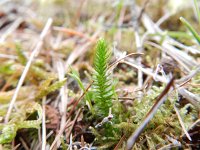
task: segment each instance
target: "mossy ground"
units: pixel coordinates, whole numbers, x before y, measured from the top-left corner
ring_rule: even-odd
[[[18,0],[8,1],[0,2],[0,124],[0,149],[63,149],[80,149],[85,147],[92,149],[126,149],[128,139],[141,124],[145,117],[156,102],[157,98],[167,85],[166,81],[175,76],[174,85],[175,89],[168,93],[167,99],[159,108],[151,120],[137,139],[132,149],[161,149],[180,148],[184,149],[200,147],[198,141],[200,136],[198,127],[200,102],[200,75],[199,71],[200,57],[199,34],[200,16],[191,1],[182,0],[179,4],[174,1],[156,0],[150,1],[146,0],[134,1],[129,0],[109,1],[82,0],[78,1],[62,0]],[[95,92],[93,88],[94,62],[96,45],[99,38],[104,38],[111,53],[110,61],[107,66],[109,70],[109,85],[111,81],[113,94],[109,99],[109,106],[104,113],[95,105],[97,100],[103,99],[95,99]],[[37,52],[20,87],[13,105],[11,103],[19,85],[19,81],[35,49]],[[185,23],[180,21],[179,17],[184,17],[194,29],[194,33]],[[186,92],[180,94],[179,87],[185,88]],[[131,53],[136,53],[129,56],[118,62],[119,59]],[[193,141],[188,141],[187,131]],[[98,111],[105,115],[98,117]],[[159,63],[162,68],[157,68]],[[9,114],[8,108],[12,108]],[[200,8],[199,1],[197,4]],[[192,76],[188,76],[195,72]]]

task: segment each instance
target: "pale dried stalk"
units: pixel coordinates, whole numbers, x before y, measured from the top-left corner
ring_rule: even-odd
[[[61,118],[60,129],[64,127],[66,120],[66,116],[67,108],[68,98],[66,93],[66,89],[64,85],[60,90],[61,99],[60,106]],[[59,80],[61,81],[63,80],[65,75],[64,66],[62,62],[60,61],[58,61],[57,65]]]
[[[9,35],[11,35],[18,27],[22,22],[24,20],[20,17],[21,18],[16,19],[13,23],[6,31],[1,37],[0,39],[0,43],[3,43]]]
[[[182,87],[181,87],[179,88],[178,89],[178,93],[182,95],[184,97],[192,104],[199,109],[197,110],[200,110],[200,97],[199,97],[196,95],[190,92]]]
[[[172,45],[173,43],[177,45],[177,44],[181,46],[184,45],[176,41],[168,36],[167,35],[164,41],[163,41],[161,50],[165,50],[164,52],[171,56],[173,58],[182,66],[189,72],[190,72],[192,67],[197,66],[198,64],[194,59],[185,52],[183,51],[179,51],[181,50],[177,48]],[[154,34],[158,33],[162,34],[164,33],[146,14],[143,14],[142,19],[142,21],[144,25],[147,30],[148,35],[149,33]],[[156,37],[153,38],[157,41],[160,41],[161,37],[156,36]],[[187,47],[187,49],[191,49],[191,47],[187,46],[186,46],[183,48]]]
[[[123,61],[122,63],[124,63],[137,69],[148,75],[152,77],[156,76],[155,75],[153,72],[148,69],[146,69],[142,67],[135,64],[131,63],[127,61]],[[157,75],[156,78],[158,81],[165,83],[167,83],[167,80],[161,76],[159,75]]]
[[[185,76],[178,80],[176,80],[176,83],[180,85],[183,83],[184,83],[192,79],[192,76],[193,78],[196,74],[200,72],[200,66],[198,67],[196,67],[198,68],[190,72],[190,74],[189,74],[186,76]]]
[[[137,53],[142,53],[143,51],[143,44],[139,34],[139,21],[141,17],[144,10],[145,10],[146,4],[149,2],[147,1],[146,1],[143,7],[143,8],[140,13],[138,13],[139,11],[136,6],[134,1],[133,3],[132,1],[131,11],[133,26],[135,38],[135,42],[137,51]],[[138,71],[138,75],[137,73],[138,81],[138,88],[142,88],[143,82],[143,73],[139,68]],[[137,65],[140,66],[141,66],[142,59],[140,56],[136,59],[137,61]],[[139,99],[141,99],[142,93],[141,91],[138,91]]]
[[[30,58],[29,58],[27,63],[21,76],[18,83],[14,94],[12,98],[5,118],[5,122],[6,124],[9,120],[10,115],[13,107],[14,107],[14,104],[16,100],[20,89],[23,83],[28,72],[30,67],[33,60],[36,55],[37,54],[38,54],[43,44],[43,41],[45,36],[49,30],[50,26],[51,27],[53,21],[50,17],[47,22],[39,38],[39,40],[32,53],[31,54]]]
[[[17,56],[4,54],[0,54],[0,58],[15,59],[17,59]]]
[[[46,97],[43,97],[42,104],[43,111],[42,114],[42,150],[45,150],[46,148],[46,122],[45,109],[45,105]]]
[[[176,106],[174,104],[174,109],[176,113],[182,128],[187,137],[191,142],[192,140],[189,134],[186,129],[182,119],[178,110]]]
[[[184,84],[186,79],[188,80],[198,73],[200,68],[200,67],[190,73],[188,76],[184,77],[183,78],[178,80],[178,83],[180,84],[175,84],[175,86],[177,89],[178,93],[182,95],[187,98],[188,101],[200,110],[200,104],[199,106],[200,101],[200,97],[192,93],[185,89],[186,88],[180,87],[182,86],[182,82],[179,81],[184,81]],[[122,63],[124,63],[133,67],[152,77],[154,77],[154,73],[152,72],[148,69],[142,68],[142,67],[135,64],[131,63],[127,61],[123,61]],[[167,79],[161,76],[157,75],[156,78],[159,81],[163,83],[167,83]]]

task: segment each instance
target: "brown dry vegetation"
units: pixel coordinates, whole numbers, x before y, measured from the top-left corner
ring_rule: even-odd
[[[48,149],[92,149],[130,149],[196,149],[200,148],[200,57],[200,29],[200,14],[194,6],[200,6],[199,1],[181,0],[177,1],[155,0],[70,0],[1,0],[0,5],[0,150],[9,149],[29,150]],[[95,50],[97,42],[100,38],[104,38],[111,52],[111,56],[108,67],[113,87],[112,107],[106,116],[98,115],[98,105],[95,100],[93,84]],[[183,18],[190,23],[190,27],[186,25]],[[190,30],[191,25],[195,31]]]

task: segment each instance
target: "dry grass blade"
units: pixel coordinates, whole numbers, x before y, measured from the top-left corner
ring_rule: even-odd
[[[123,63],[123,60],[130,56],[134,55],[135,56],[139,56],[144,54],[142,53],[132,53],[128,54],[125,56],[121,58],[120,58],[110,65],[109,64],[108,69],[110,69],[114,66],[121,62],[122,61]]]
[[[93,40],[94,41],[89,41],[87,42],[83,45],[73,51],[68,58],[66,62],[66,68],[70,67],[68,66],[72,64],[73,64],[73,63],[76,59],[82,55],[87,51],[89,46],[95,41]],[[100,33],[101,30],[97,30],[93,35],[91,38],[92,39],[96,39],[96,38]]]
[[[93,38],[88,37],[88,36],[83,33],[72,29],[61,27],[55,27],[52,29],[66,33],[70,35],[74,35],[78,36],[82,38],[84,38],[91,42],[95,42],[95,39]]]
[[[71,134],[75,124],[82,111],[82,108],[80,108],[77,112],[72,124],[70,129],[66,134],[66,139],[68,139]]]
[[[50,150],[52,150],[53,149],[55,145],[58,141],[64,131],[66,126],[68,125],[70,121],[69,120],[67,121],[66,122],[64,127],[60,129],[58,133],[54,139],[54,140],[51,145],[50,148]]]
[[[17,150],[20,146],[20,144],[16,145],[14,148],[13,146],[13,150]]]
[[[46,118],[45,113],[46,109],[45,111],[45,105],[46,97],[43,97],[42,102],[42,106],[43,104],[42,109],[43,109],[42,116],[42,150],[45,150],[46,148]]]
[[[17,56],[12,55],[0,54],[0,58],[4,58],[13,59],[17,59]]]
[[[60,129],[58,134],[54,140],[50,148],[50,150],[52,150],[53,149],[55,145],[58,141],[63,132],[67,126],[69,122],[67,121],[65,125],[62,129]],[[73,121],[72,126],[71,124],[71,128],[68,133],[67,138],[70,136],[72,130],[74,125],[75,125],[76,121],[80,114],[82,110],[83,109],[79,109],[76,115],[74,120]]]
[[[180,64],[183,68],[189,72],[192,71],[189,69],[193,66],[191,65],[196,66],[196,62],[195,64],[192,60],[190,62],[187,58],[186,61],[181,54],[183,53],[178,51],[177,52],[176,48],[175,48],[172,46],[168,44],[165,44],[165,46],[159,46],[158,44],[151,42],[146,42],[146,43],[155,47],[162,50],[164,52],[169,55]]]
[[[143,68],[142,67],[132,63],[125,61],[121,62],[124,63],[133,67],[139,70],[140,70],[146,74],[152,77],[154,77],[154,73],[147,69]],[[156,77],[158,81],[165,83],[167,82],[166,79],[161,76],[157,75]]]
[[[69,113],[69,116],[71,116],[75,109],[75,108],[83,97],[84,97],[86,93],[92,85],[93,83],[93,82],[89,84],[89,85],[84,92],[75,103]]]
[[[200,66],[198,67],[196,67],[198,68],[190,72],[190,74],[189,74],[186,76],[185,76],[178,80],[176,80],[176,83],[180,85],[184,84],[184,83],[189,81],[190,80],[196,75],[200,72]]]
[[[59,139],[62,134],[63,133],[65,128],[66,128],[69,123],[69,118],[68,120],[62,128],[60,129],[58,134],[54,140],[50,148],[51,149],[53,149],[54,146]],[[71,116],[73,112],[75,109],[75,108],[79,102],[84,96],[91,86],[93,84],[91,83],[86,89],[85,91],[75,103],[71,109],[70,113],[69,111],[69,116]]]
[[[18,83],[14,94],[12,98],[9,106],[8,111],[5,118],[5,120],[6,124],[9,120],[10,115],[13,107],[14,107],[14,104],[16,100],[20,89],[23,83],[28,72],[32,62],[35,56],[40,50],[41,47],[43,43],[44,38],[48,31],[53,21],[52,19],[49,19],[46,24],[40,36],[40,38],[33,51],[31,54],[31,55],[28,61],[22,74]]]
[[[7,29],[5,33],[1,36],[0,41],[0,43],[4,43],[4,42],[8,36],[14,32],[18,26],[22,23],[23,19],[21,18],[17,18],[19,19],[16,19],[14,23],[8,28],[10,29]]]
[[[68,98],[65,86],[63,86],[62,88],[61,86],[60,93],[61,97],[60,108],[61,116],[62,114],[60,127],[61,129],[64,125],[66,121],[67,108]],[[58,72],[59,80],[62,81],[64,79],[65,75],[64,67],[63,63],[59,60],[57,64]]]
[[[115,147],[114,150],[118,150],[120,146],[124,140],[125,139],[125,135],[123,135],[120,139],[120,140]]]
[[[199,32],[199,20],[200,16],[198,7],[200,3],[196,0],[193,8],[191,0],[168,1],[164,0],[126,0],[108,1],[80,0],[77,5],[77,1],[63,0],[12,0],[0,0],[0,149],[28,149],[41,150],[50,149],[54,150],[59,149],[124,149],[129,146],[135,149],[171,149],[180,147],[184,149],[200,146],[199,140],[200,82],[200,57],[200,44],[194,39]],[[97,39],[104,39],[107,46],[106,50],[99,54],[95,50]],[[186,18],[196,35],[192,36],[187,28],[178,20],[181,16]],[[31,103],[37,103],[40,111],[30,108],[36,108]],[[13,131],[18,125],[18,130]],[[192,126],[191,125],[198,120],[198,122]],[[96,63],[96,57],[99,63]],[[109,51],[109,55],[105,54]]]
[[[131,150],[137,139],[144,129],[148,123],[153,117],[156,112],[162,104],[163,104],[167,97],[167,94],[171,89],[172,91],[171,87],[172,87],[174,82],[174,78],[172,78],[163,91],[157,98],[155,103],[147,114],[145,118],[138,128],[136,130],[129,138],[127,142],[127,150]]]
[[[200,109],[200,97],[190,92],[182,87],[178,88],[178,93],[185,97],[188,101],[196,107],[197,107],[199,111]]]
[[[183,121],[178,110],[176,106],[174,104],[174,109],[177,115],[182,128],[187,137],[191,142],[192,140],[189,134],[186,129]]]
[[[30,150],[30,149],[27,145],[25,141],[24,142],[23,138],[20,137],[20,140],[22,144],[24,149],[26,150]]]

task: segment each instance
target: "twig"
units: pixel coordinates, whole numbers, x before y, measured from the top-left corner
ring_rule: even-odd
[[[147,114],[145,118],[138,128],[136,130],[130,137],[127,142],[127,150],[131,150],[137,139],[144,129],[149,122],[152,118],[161,105],[164,103],[167,98],[167,93],[172,90],[171,87],[172,87],[174,82],[174,78],[172,78],[163,91],[157,98],[155,103]]]
[[[81,15],[81,12],[85,2],[87,3],[87,1],[85,0],[80,0],[78,4],[80,5],[78,6],[76,14],[73,20],[72,19],[72,24],[75,26],[77,26],[78,22],[79,23]]]
[[[52,136],[50,135],[54,134],[54,132],[53,130],[49,132],[46,136],[46,140],[50,137]],[[35,149],[37,150],[40,149],[40,148],[42,144],[42,140],[37,146]]]
[[[117,25],[120,26],[123,24],[123,20],[125,15],[126,9],[126,7],[123,7],[120,12],[120,13]],[[121,33],[122,31],[121,30],[117,30],[117,33],[115,34],[115,38],[119,43],[121,40]]]
[[[136,45],[137,51],[138,53],[142,53],[143,52],[143,48],[142,43],[138,32],[136,29],[135,33]],[[143,84],[143,72],[140,70],[138,70],[138,87],[141,88]],[[141,66],[141,64],[142,58],[140,57],[138,57],[137,60],[138,65]],[[141,95],[141,92],[139,92],[139,95]]]
[[[168,36],[166,36],[166,37],[162,44],[163,49],[161,50],[167,49],[167,51],[163,51],[166,53],[176,60],[178,62],[189,72],[190,72],[190,68],[191,68],[198,65],[197,61],[193,60],[195,59],[193,58],[186,53],[187,52],[182,51],[169,43],[175,43],[183,46],[184,45],[182,44],[177,41],[173,39]],[[142,20],[143,24],[148,31],[148,33],[152,33],[153,34],[158,33],[162,35],[164,33],[145,13],[142,17]],[[157,36],[153,38],[157,41],[160,41],[161,39],[161,38]],[[187,49],[191,49],[190,47],[186,46],[184,46],[185,48],[187,47]]]
[[[159,19],[156,23],[156,24],[158,27],[165,21],[173,14],[170,13],[168,13],[166,14]]]
[[[40,36],[40,38],[32,53],[31,54],[31,55],[28,61],[20,78],[18,83],[14,94],[12,98],[5,118],[5,122],[6,124],[9,120],[10,115],[13,107],[18,95],[20,89],[23,83],[28,72],[32,62],[35,56],[40,50],[43,43],[44,38],[48,31],[53,21],[50,17],[47,22]]]

